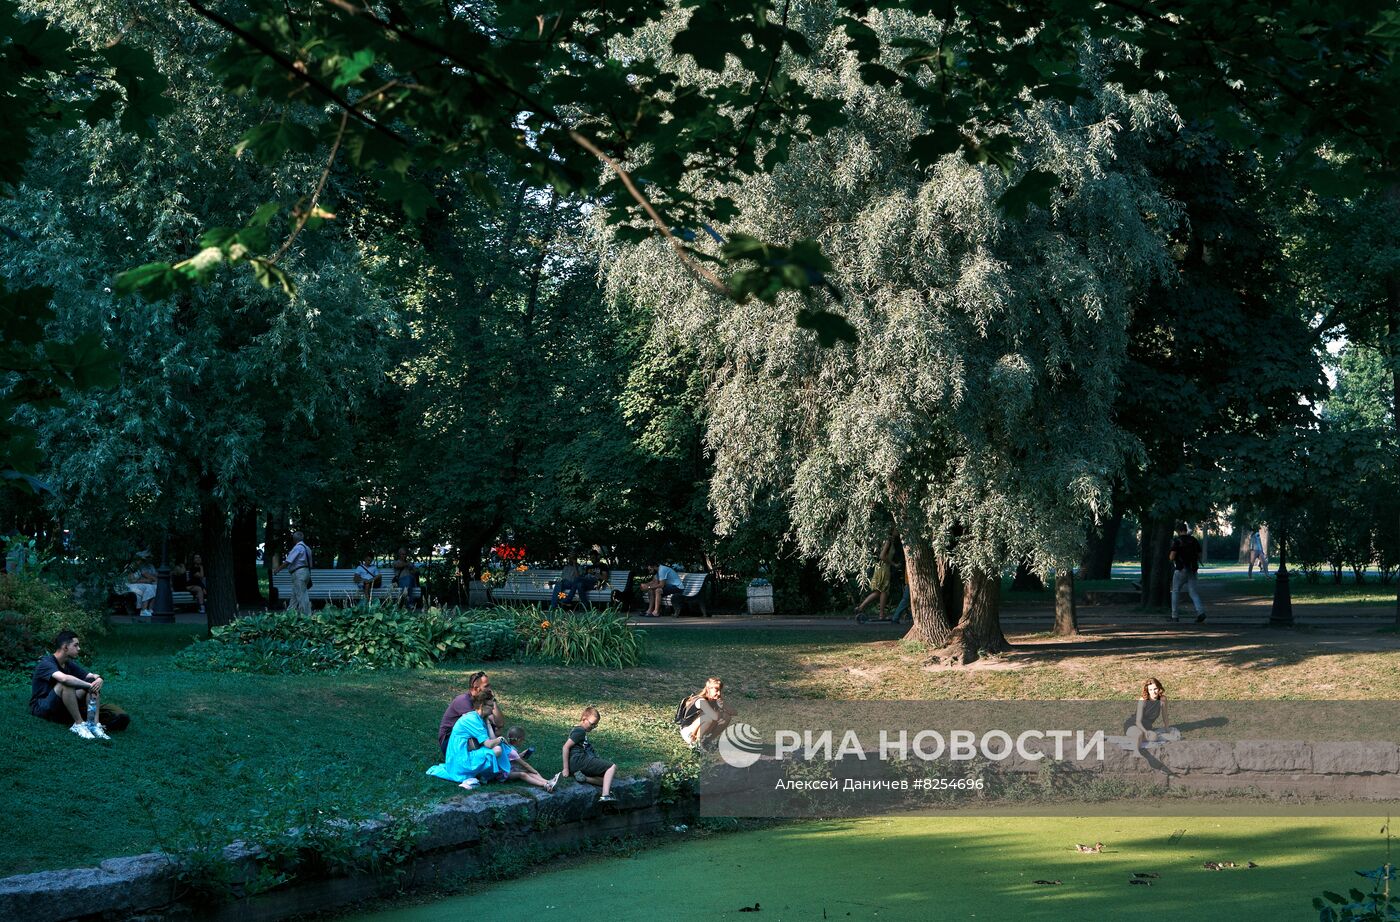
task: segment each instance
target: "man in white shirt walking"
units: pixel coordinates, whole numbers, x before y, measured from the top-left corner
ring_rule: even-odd
[[[298,530],[292,533],[294,545],[287,557],[274,573],[286,569],[290,571],[292,586],[292,597],[290,607],[309,616],[312,610],[309,594],[311,579],[312,553],[304,541],[304,533]]]

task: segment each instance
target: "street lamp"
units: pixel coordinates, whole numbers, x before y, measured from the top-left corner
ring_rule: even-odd
[[[174,610],[173,597],[170,581],[170,570],[167,557],[168,545],[168,534],[163,536],[161,561],[157,573],[157,583],[151,621],[159,623],[174,623]]]
[[[1279,563],[1276,573],[1276,581],[1269,625],[1279,627],[1292,627],[1294,623],[1288,572],[1286,559],[1287,541],[1287,532],[1286,521],[1281,518],[1279,532]]]

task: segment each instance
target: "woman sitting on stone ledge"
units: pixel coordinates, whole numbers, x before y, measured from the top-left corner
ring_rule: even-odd
[[[495,697],[488,689],[473,697],[474,709],[456,722],[447,743],[446,761],[428,768],[427,774],[457,783],[469,790],[489,781],[520,780],[552,792],[559,776],[547,781],[524,762],[511,763],[511,747],[502,736],[492,734],[487,718],[494,708]]]
[[[1181,735],[1179,730],[1167,723],[1165,690],[1161,682],[1155,678],[1149,678],[1144,684],[1135,714],[1125,719],[1123,727],[1127,743],[1127,748],[1139,754],[1145,746],[1179,740]],[[1154,726],[1160,718],[1163,726],[1162,730],[1155,730]]]

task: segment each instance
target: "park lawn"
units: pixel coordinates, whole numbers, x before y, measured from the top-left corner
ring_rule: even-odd
[[[456,796],[458,788],[423,774],[437,758],[436,729],[442,710],[475,668],[488,668],[511,721],[523,724],[539,751],[534,764],[549,775],[558,769],[559,746],[583,706],[596,703],[604,712],[595,743],[626,775],[682,752],[670,721],[677,701],[715,673],[727,679],[730,700],[742,711],[745,698],[786,697],[841,699],[1134,699],[1146,675],[1157,675],[1175,698],[1400,698],[1400,637],[1393,635],[1316,635],[1305,632],[1122,632],[1067,641],[1041,636],[1017,637],[1018,650],[996,661],[964,670],[928,668],[926,655],[885,629],[653,629],[645,666],[616,672],[522,663],[462,663],[454,668],[299,676],[201,675],[174,669],[169,656],[193,637],[190,627],[143,625],[117,628],[87,664],[108,677],[110,700],[133,713],[133,729],[107,743],[83,740],[27,714],[28,676],[4,679],[0,730],[11,742],[0,765],[0,810],[10,821],[0,849],[0,875],[93,864],[100,859],[208,838],[220,841],[296,825],[312,815],[362,816]]]
[[[1095,817],[1007,818],[948,816],[944,817],[891,817],[801,823],[719,837],[677,837],[669,846],[641,849],[628,857],[572,862],[561,870],[544,869],[523,878],[473,888],[473,892],[386,911],[364,911],[341,918],[341,922],[431,922],[488,917],[507,907],[511,918],[548,918],[569,907],[586,907],[586,916],[622,922],[649,922],[664,905],[667,920],[714,920],[758,904],[767,922],[858,919],[899,920],[1088,920],[1316,919],[1310,900],[1324,891],[1370,886],[1353,871],[1378,867],[1387,860],[1377,818],[1298,818]],[[1081,854],[1073,845],[1104,841],[1103,854]],[[1213,872],[1202,866],[1205,861],[1234,861],[1241,867]],[[1160,874],[1147,886],[1127,884],[1137,872]],[[1036,885],[1035,880],[1061,881],[1058,885]]]
[[[1357,585],[1348,572],[1342,583],[1335,583],[1327,573],[1318,582],[1310,582],[1296,571],[1290,571],[1289,589],[1291,598],[1297,602],[1386,607],[1396,605],[1398,584],[1393,580],[1388,584],[1381,583],[1373,571],[1365,582]],[[1269,578],[1230,577],[1221,580],[1227,592],[1236,595],[1256,595],[1272,597],[1275,585],[1272,569]]]

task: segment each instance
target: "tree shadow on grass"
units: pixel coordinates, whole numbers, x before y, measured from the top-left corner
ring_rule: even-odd
[[[1296,634],[1267,629],[1219,630],[1187,634],[1179,630],[1119,629],[1109,633],[1082,633],[1076,638],[1013,643],[1013,650],[1003,657],[1024,666],[1051,666],[1068,661],[1097,657],[1152,660],[1166,657],[1194,664],[1227,666],[1232,668],[1258,670],[1299,664],[1315,658],[1347,653],[1400,651],[1400,637],[1342,635],[1327,637]]]

